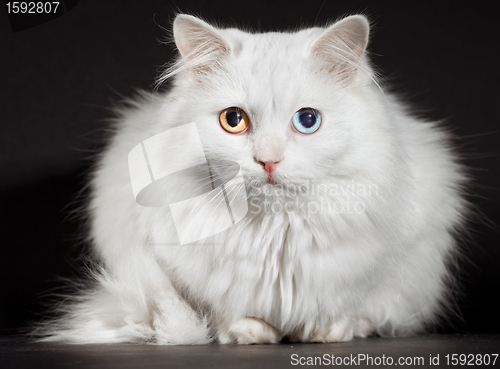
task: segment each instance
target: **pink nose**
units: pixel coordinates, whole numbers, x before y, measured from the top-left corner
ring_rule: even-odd
[[[266,171],[271,174],[276,168],[276,165],[281,162],[279,161],[276,162],[272,161],[258,161],[259,164],[261,164],[265,171]]]

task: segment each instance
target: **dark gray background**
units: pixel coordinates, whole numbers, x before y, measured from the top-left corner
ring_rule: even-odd
[[[469,240],[464,242],[459,283],[463,291],[459,300],[462,316],[445,325],[442,331],[479,332],[499,332],[500,238],[498,233],[500,194],[498,143],[500,135],[500,71],[498,7],[491,2],[388,1],[242,1],[112,1],[82,0],[63,16],[44,24],[17,32],[12,31],[4,7],[0,7],[0,228],[2,244],[0,254],[0,333],[13,333],[29,320],[38,319],[43,310],[43,292],[62,284],[55,277],[78,275],[82,260],[73,261],[80,253],[78,222],[70,213],[79,204],[73,200],[85,183],[85,174],[91,163],[90,157],[101,148],[112,103],[132,95],[137,88],[151,90],[159,66],[171,60],[176,53],[171,46],[158,44],[166,35],[157,24],[169,28],[176,11],[200,15],[224,25],[249,27],[256,30],[281,30],[326,23],[343,15],[361,11],[370,16],[375,25],[370,47],[375,63],[397,91],[402,92],[422,116],[444,121],[457,137],[456,144],[475,178],[470,198],[484,216],[482,220],[474,216]]]

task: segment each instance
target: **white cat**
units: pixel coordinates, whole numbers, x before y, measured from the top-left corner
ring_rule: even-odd
[[[218,29],[190,15],[178,15],[174,23],[174,39],[181,56],[178,62],[161,76],[160,83],[173,76],[173,86],[167,94],[145,94],[119,110],[113,138],[98,162],[91,184],[92,194],[88,208],[91,244],[98,263],[91,286],[82,289],[72,301],[61,304],[62,317],[44,325],[45,339],[77,343],[108,342],[148,342],[160,344],[251,343],[277,343],[284,337],[299,342],[336,342],[376,334],[387,336],[409,335],[423,330],[448,310],[447,265],[456,248],[453,233],[462,223],[466,205],[461,194],[465,178],[448,143],[447,135],[434,124],[412,118],[397,100],[381,91],[366,53],[370,25],[363,15],[352,15],[326,28],[312,28],[293,33],[252,34],[235,29]],[[169,207],[144,207],[135,202],[127,160],[131,150],[143,141],[162,132],[195,121],[207,160],[216,163],[225,159],[240,163],[248,197],[248,215],[228,229],[198,242],[180,245]],[[171,181],[180,190],[197,178],[177,178]],[[214,176],[222,176],[223,166],[213,165]]]

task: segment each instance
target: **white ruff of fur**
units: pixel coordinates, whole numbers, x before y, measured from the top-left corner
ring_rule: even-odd
[[[293,340],[315,342],[341,341],[374,333],[386,336],[406,335],[422,331],[447,310],[447,262],[456,249],[452,233],[461,225],[466,206],[460,191],[465,179],[447,142],[447,135],[433,124],[412,118],[393,97],[384,94],[376,83],[365,52],[368,35],[367,21],[361,16],[352,16],[326,29],[313,28],[294,33],[249,34],[235,29],[216,29],[195,18],[180,15],[174,25],[174,35],[182,58],[160,78],[161,82],[175,75],[172,89],[167,94],[144,94],[128,108],[121,108],[112,141],[100,160],[91,183],[93,190],[89,208],[93,249],[101,267],[90,286],[79,291],[70,303],[62,304],[63,316],[40,327],[46,340],[62,340],[75,343],[104,342],[147,342],[161,344],[203,344],[216,340],[222,343],[273,343],[286,336]],[[127,164],[127,155],[136,144],[158,133],[191,122],[196,122],[207,158],[216,164],[218,160],[233,160],[240,163],[246,180],[250,211],[244,220],[224,232],[188,246],[175,245],[175,230],[168,208],[146,208],[134,202]],[[218,122],[219,111],[232,106],[243,108],[251,120],[251,130],[234,136],[222,130]],[[322,113],[322,127],[312,135],[302,135],[291,131],[292,114],[304,107],[312,107]],[[266,184],[267,173],[253,158],[258,155],[269,155],[278,150],[283,158],[273,175],[274,184]],[[344,211],[313,211],[314,205],[336,204],[344,207]],[[301,186],[307,190],[294,194],[288,190]],[[358,208],[347,212],[347,206],[358,203]],[[215,174],[224,169],[214,165]]]

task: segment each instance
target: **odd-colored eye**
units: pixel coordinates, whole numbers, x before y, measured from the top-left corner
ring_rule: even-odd
[[[222,111],[219,116],[219,120],[220,124],[225,131],[235,134],[244,132],[248,127],[249,123],[249,119],[246,113],[241,109],[237,107],[231,107]]]
[[[309,134],[313,133],[318,130],[321,124],[321,116],[319,112],[314,109],[310,108],[302,108],[293,115],[292,121],[293,127],[299,132],[305,134]]]

